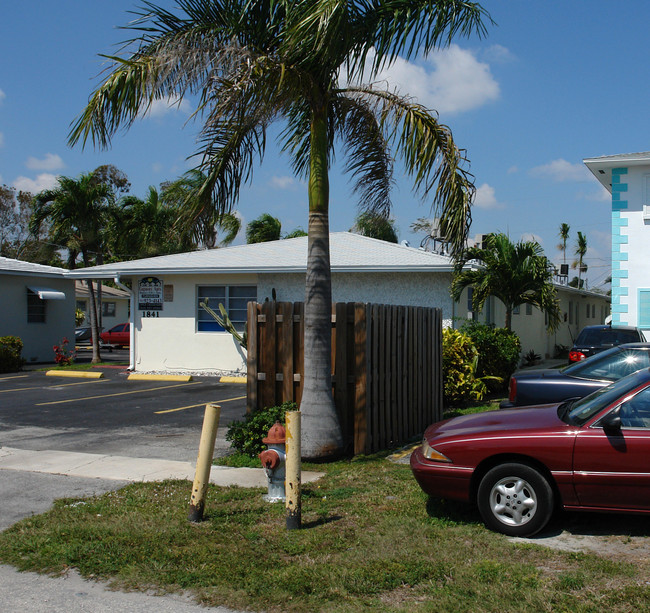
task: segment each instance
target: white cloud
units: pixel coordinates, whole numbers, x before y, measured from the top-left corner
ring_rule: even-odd
[[[179,111],[188,114],[191,112],[191,108],[190,104],[186,99],[182,99],[178,96],[171,96],[165,99],[157,100],[153,101],[147,111],[140,114],[141,118],[161,118],[171,112]]]
[[[295,187],[297,182],[294,177],[288,176],[273,176],[270,180],[270,184],[273,188],[280,189],[289,189]]]
[[[5,92],[1,89],[0,90],[0,105],[2,102],[6,97],[6,96]]]
[[[4,146],[4,135],[1,131],[0,134],[0,147]]]
[[[13,183],[13,187],[19,191],[25,191],[34,194],[46,189],[53,189],[57,184],[57,178],[55,175],[47,173],[42,173],[37,176],[36,179],[32,179],[22,176],[16,178]]]
[[[482,209],[493,210],[505,208],[505,204],[499,203],[495,195],[495,189],[487,183],[485,183],[477,188],[474,203],[475,206]]]
[[[45,170],[50,171],[62,169],[65,165],[61,157],[55,154],[47,153],[43,159],[38,159],[34,157],[29,157],[26,162],[26,167],[32,170]]]
[[[547,177],[551,178],[555,182],[579,182],[592,180],[592,175],[583,163],[578,163],[573,164],[561,158],[548,163],[531,169],[530,174],[534,176]]]
[[[482,56],[486,61],[494,63],[509,63],[514,61],[518,58],[507,48],[498,44],[494,44],[487,48],[482,54]]]
[[[151,165],[151,169],[154,173],[159,174],[161,173],[163,169],[163,165],[159,162],[153,162]]]
[[[418,64],[399,58],[389,67],[381,71],[376,78],[375,85],[378,89],[396,90],[402,94],[415,98],[419,103],[442,114],[447,114],[472,110],[499,98],[500,92],[499,85],[492,75],[488,64],[478,60],[472,51],[462,49],[453,43],[450,47],[433,52]]]
[[[515,165],[514,165],[507,169],[507,174],[514,174],[519,172],[519,168]]]

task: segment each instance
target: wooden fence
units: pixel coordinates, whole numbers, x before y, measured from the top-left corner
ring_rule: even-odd
[[[370,453],[402,444],[421,434],[427,425],[442,418],[442,320],[441,309],[360,303],[335,303],[332,308],[332,373],[333,395],[349,451],[355,454]],[[304,312],[303,303],[293,303],[268,301],[260,304],[248,303],[248,369],[247,402],[249,411],[290,401],[300,403],[302,393]]]

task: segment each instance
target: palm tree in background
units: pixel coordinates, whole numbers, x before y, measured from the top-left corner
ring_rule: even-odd
[[[211,200],[212,194],[210,190],[203,190],[207,180],[206,176],[200,169],[194,169],[187,172],[175,181],[163,184],[162,189],[162,199],[169,205],[174,206],[178,215],[174,225],[180,234],[190,233],[194,241],[208,249],[215,248],[219,230],[224,231],[224,236],[220,243],[223,247],[233,242],[241,228],[241,220],[233,212],[226,212],[216,203]]]
[[[578,272],[578,288],[582,288],[583,283],[582,278],[582,274],[587,272],[588,267],[584,260],[588,249],[586,236],[582,232],[578,231],[577,236],[577,240],[574,254],[578,257],[572,264],[573,268],[577,268]]]
[[[79,254],[85,267],[95,263],[102,263],[110,220],[115,213],[114,193],[111,187],[105,183],[98,182],[93,173],[82,174],[78,179],[61,176],[57,178],[58,187],[42,191],[35,196],[32,204],[33,212],[30,222],[30,230],[37,236],[43,223],[49,223],[49,241],[68,250],[68,267],[74,270]],[[92,363],[98,363],[101,359],[99,347],[99,333],[97,307],[92,281],[88,278],[87,282],[90,298],[89,305],[93,352]]]
[[[511,330],[513,309],[522,304],[530,304],[546,313],[548,317],[548,331],[556,330],[560,323],[560,311],[555,288],[552,279],[551,265],[538,242],[532,241],[523,241],[513,244],[506,235],[501,233],[487,235],[482,247],[473,247],[466,249],[456,263],[452,285],[452,295],[455,301],[460,300],[462,292],[466,287],[473,287],[472,306],[475,311],[481,311],[489,296],[496,296],[505,306],[505,329]],[[475,262],[479,266],[465,268],[466,264]]]
[[[569,224],[563,222],[560,226],[559,236],[560,236],[562,242],[558,245],[558,249],[560,249],[563,253],[563,263],[567,264],[566,263],[566,252],[567,244],[569,236],[570,228]]]
[[[246,228],[246,240],[248,244],[280,240],[281,236],[281,221],[266,212],[259,217],[251,221]]]
[[[393,243],[399,243],[394,220],[386,218],[385,216],[379,215],[371,211],[366,211],[359,214],[355,220],[355,224],[350,231],[361,235]]]
[[[329,168],[338,142],[347,156],[345,169],[353,177],[361,208],[388,215],[394,151],[401,156],[405,168],[424,197],[429,196],[440,217],[444,235],[450,238],[454,254],[461,253],[471,221],[470,207],[474,189],[463,152],[456,147],[449,129],[438,121],[437,115],[406,97],[371,85],[344,85],[371,81],[400,55],[406,59],[449,44],[455,36],[484,35],[483,18],[490,18],[480,4],[458,0],[388,0],[368,2],[333,0],[177,0],[179,15],[148,2],[128,28],[138,34],[126,44],[127,58],[111,57],[114,64],[71,129],[70,144],[91,140],[95,146],[107,147],[118,128],[128,127],[157,100],[181,100],[191,93],[199,96],[195,117],[202,122],[199,140],[200,169],[207,176],[190,213],[196,217],[213,208],[220,214],[230,211],[238,199],[240,184],[250,179],[254,161],[264,154],[267,127],[277,119],[285,122],[280,138],[283,150],[290,156],[295,173],[308,181],[308,252],[305,295],[304,374],[302,402],[302,449],[304,458],[324,457],[341,452],[343,441],[331,391],[331,278],[329,250]]]

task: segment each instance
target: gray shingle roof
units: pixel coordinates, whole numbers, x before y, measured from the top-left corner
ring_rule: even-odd
[[[290,239],[184,253],[116,263],[70,271],[69,276],[77,278],[107,278],[119,275],[178,273],[194,274],[217,273],[253,273],[305,272],[307,257],[307,236]],[[335,272],[431,271],[448,272],[454,267],[450,258],[418,249],[374,239],[347,232],[330,233],[331,270]]]
[[[0,257],[0,272],[6,274],[53,277],[63,277],[68,271],[66,269],[38,264],[4,257]]]

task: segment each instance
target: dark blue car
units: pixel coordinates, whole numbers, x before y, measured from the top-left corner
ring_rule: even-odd
[[[650,343],[628,343],[599,353],[587,359],[559,369],[526,369],[515,372],[510,378],[509,391],[509,398],[500,404],[501,408],[561,402],[569,398],[582,397],[640,369],[650,367]]]

